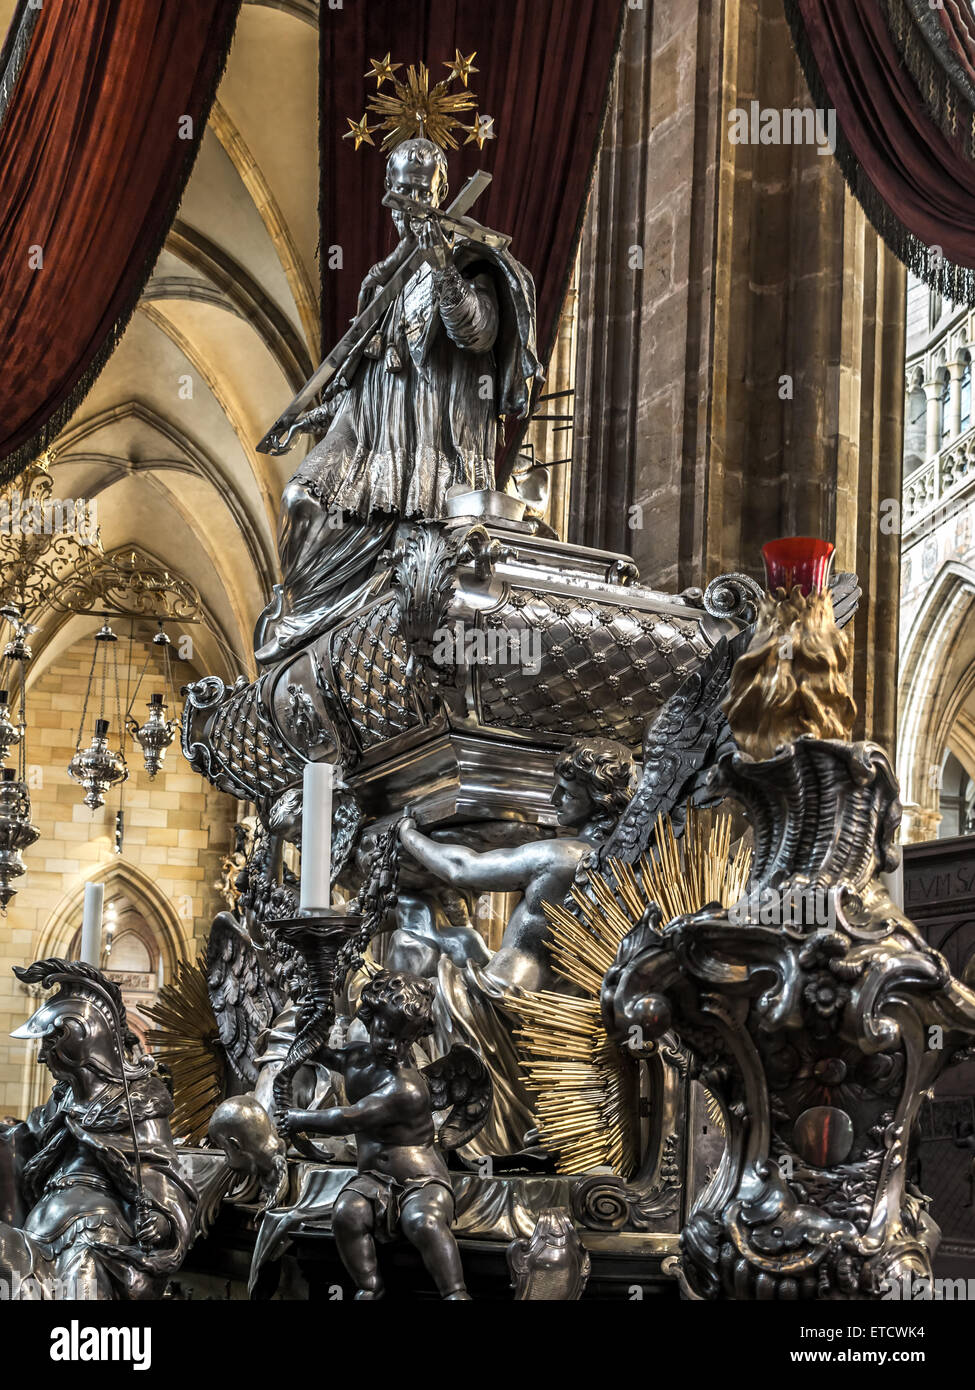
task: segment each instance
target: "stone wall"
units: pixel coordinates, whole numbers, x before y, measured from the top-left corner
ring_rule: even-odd
[[[27,871],[4,919],[0,919],[0,1115],[22,1116],[31,1100],[35,1068],[30,1061],[31,1045],[8,1039],[8,1033],[26,1019],[35,1004],[10,968],[41,956],[65,955],[80,924],[84,882],[103,878],[109,897],[113,880],[121,884],[159,936],[165,980],[179,956],[194,957],[221,902],[215,889],[222,858],[230,847],[237,802],[213,789],[188,767],[179,750],[178,736],[153,782],[143,768],[141,751],[130,738],[125,746],[131,774],[123,789],[125,836],[122,856],[114,854],[115,814],[119,804],[119,790],[109,794],[103,807],[93,812],[82,803],[83,791],[65,771],[75,748],[93,646],[89,635],[44,667],[28,693],[29,731],[28,741],[33,821],[41,837],[24,855]],[[119,670],[124,706],[127,683],[133,690],[147,650],[136,643],[130,668],[127,640],[119,641]],[[151,666],[133,713],[141,719],[151,691],[164,689]],[[90,707],[84,740],[89,742],[94,714]],[[177,667],[177,683],[194,678]],[[116,721],[113,696],[110,709],[112,738]]]
[[[670,591],[703,584],[722,571],[742,571],[761,577],[761,542],[786,534],[817,535],[836,541],[838,566],[859,572],[865,595],[856,624],[853,688],[860,712],[859,727],[893,751],[896,717],[898,538],[879,529],[882,503],[900,495],[906,271],[885,248],[848,192],[833,156],[812,144],[733,142],[730,116],[753,102],[778,112],[811,105],[779,0],[674,0],[665,6],[632,6],[581,249],[578,372],[569,539],[634,554],[645,582]]]

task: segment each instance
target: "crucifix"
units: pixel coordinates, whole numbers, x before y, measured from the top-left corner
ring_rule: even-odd
[[[257,446],[259,452],[281,454],[290,448],[292,437],[301,427],[301,417],[322,390],[340,374],[345,364],[358,358],[387,309],[424,263],[442,268],[444,256],[442,243],[429,245],[417,240],[410,250],[408,245],[389,277],[353,320],[349,328],[275,422]],[[382,199],[384,205],[407,216],[412,221],[435,220],[445,235],[461,235],[470,242],[497,250],[506,250],[511,238],[485,227],[465,215],[491,182],[491,175],[480,170],[469,178],[453,202],[443,211],[390,189]]]

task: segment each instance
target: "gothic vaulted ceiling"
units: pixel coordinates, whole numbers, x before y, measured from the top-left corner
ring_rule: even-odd
[[[163,250],[116,352],[58,441],[54,474],[56,498],[94,498],[104,549],[136,544],[198,588],[212,633],[199,632],[193,666],[230,676],[249,669],[253,623],[277,577],[275,531],[279,494],[299,455],[273,460],[253,447],[319,361],[317,234],[317,5],[311,0],[244,0],[227,66],[191,178]],[[94,625],[91,619],[51,620],[35,640],[34,680],[57,653]],[[0,32],[5,31],[14,10],[14,0],[0,0]]]

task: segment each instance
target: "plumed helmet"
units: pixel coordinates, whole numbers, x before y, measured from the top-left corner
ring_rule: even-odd
[[[23,983],[48,987],[60,985],[57,993],[43,1003],[27,1021],[11,1033],[11,1037],[23,1039],[41,1039],[59,1031],[63,1035],[59,1044],[60,1055],[66,1063],[75,1064],[92,1061],[103,1068],[117,1073],[120,1065],[116,1028],[118,1024],[124,1033],[126,1025],[125,1011],[118,986],[109,981],[94,967],[81,962],[50,958],[25,967],[14,967],[14,972]]]

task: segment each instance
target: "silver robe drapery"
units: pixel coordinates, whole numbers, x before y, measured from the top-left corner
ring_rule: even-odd
[[[499,415],[528,411],[532,380],[540,375],[534,349],[534,286],[529,273],[507,254],[460,246],[442,278],[422,265],[390,307],[364,351],[348,362],[331,398],[319,412],[323,422],[330,416],[327,432],[300,465],[284,493],[278,542],[283,578],[259,622],[255,642],[259,659],[268,662],[304,643],[370,598],[384,580],[375,570],[400,520],[443,515],[445,494],[456,483],[468,488],[493,486]]]

